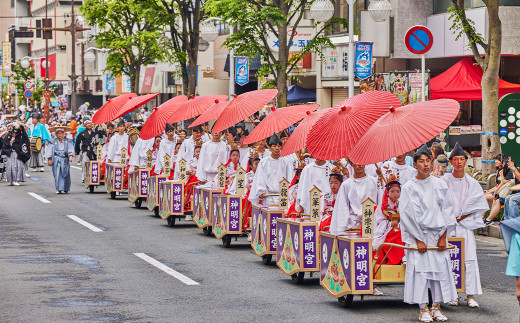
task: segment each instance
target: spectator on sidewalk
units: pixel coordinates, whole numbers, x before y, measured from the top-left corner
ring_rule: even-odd
[[[505,203],[506,197],[510,194],[509,190],[511,185],[514,185],[511,180],[515,179],[513,172],[508,166],[508,162],[510,161],[510,157],[504,154],[498,154],[495,159],[495,164],[497,171],[496,177],[497,181],[497,185],[491,189],[484,191],[486,199],[489,203],[492,203],[491,209],[488,217],[484,221],[485,225],[490,225],[495,217],[499,214],[501,208]],[[520,181],[518,183],[515,181],[517,185]]]
[[[520,216],[519,212],[520,200],[520,192],[514,190],[512,194],[506,197],[504,205],[504,220],[515,218]],[[520,180],[520,172],[517,168],[513,161],[508,161],[508,167],[513,173],[517,182]]]

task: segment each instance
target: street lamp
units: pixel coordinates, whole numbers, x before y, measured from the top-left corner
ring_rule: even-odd
[[[200,35],[205,41],[210,42],[214,41],[218,36],[218,30],[214,23],[213,24],[213,20],[221,20],[217,18],[211,18],[201,24],[200,33]]]
[[[29,68],[31,64],[30,64],[29,60],[25,59],[24,58],[21,62],[21,67],[25,69]]]
[[[348,5],[349,5],[348,9],[349,15],[349,26],[348,30],[349,34],[348,51],[348,86],[349,98],[354,97],[354,63],[355,59],[354,24],[354,5],[357,0],[347,0]]]
[[[328,0],[315,0],[312,4],[310,8],[310,13],[314,20],[318,21],[319,22],[325,22],[327,21],[333,16],[334,12],[334,6],[332,2]]]
[[[368,9],[370,15],[372,19],[376,22],[381,22],[386,21],[389,17],[391,13],[392,9],[391,4],[386,0],[371,0]]]
[[[84,59],[88,64],[95,62],[96,58],[96,56],[93,52],[89,51],[86,51],[84,55]]]

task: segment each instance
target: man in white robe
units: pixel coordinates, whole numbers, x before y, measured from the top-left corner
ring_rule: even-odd
[[[107,159],[108,163],[119,163],[121,160],[121,148],[128,148],[128,143],[129,137],[125,130],[125,125],[122,120],[118,125],[117,129],[117,133],[114,133],[110,139],[108,147],[107,155]],[[127,156],[131,152],[127,151]]]
[[[318,159],[303,168],[299,180],[295,208],[298,214],[310,214],[311,206],[310,190],[315,186],[321,190],[321,196],[330,193],[329,176],[333,167],[332,164],[325,160]]]
[[[249,197],[249,201],[254,205],[260,205],[261,200],[263,205],[277,205],[279,202],[279,183],[284,178],[290,182],[294,175],[294,171],[291,164],[284,158],[280,157],[280,153],[282,148],[282,143],[276,134],[273,134],[269,140],[269,147],[271,154],[261,160],[255,174]],[[274,194],[277,196],[264,196],[268,194]]]
[[[445,182],[439,178],[430,175],[432,161],[430,152],[424,144],[416,153],[414,157],[414,166],[418,172],[416,177],[411,179],[403,186],[399,202],[399,208],[402,240],[408,247],[417,247],[419,250],[408,250],[405,279],[404,302],[411,304],[420,304],[419,321],[423,322],[440,321],[446,321],[447,317],[441,312],[440,303],[453,301],[457,298],[457,294],[452,272],[449,252],[447,248],[447,230],[456,225],[456,218],[454,214],[451,194]],[[430,288],[433,302],[431,311],[428,307],[428,288]],[[437,247],[439,250],[428,250],[428,247]]]
[[[178,168],[179,170],[178,162],[181,158],[188,162],[192,159],[194,155],[194,151],[196,144],[196,142],[202,139],[203,142],[207,142],[207,136],[203,136],[203,130],[201,126],[196,126],[192,128],[192,136],[185,139],[182,143],[176,156],[177,156],[175,161],[176,163],[174,175],[174,180],[178,180]]]
[[[332,216],[330,228],[330,233],[337,233],[349,230],[353,228],[360,228],[362,220],[362,207],[361,203],[367,198],[371,198],[374,202],[378,201],[378,194],[376,178],[365,173],[365,165],[352,164],[352,169],[351,176],[343,182],[338,192]]]
[[[489,207],[480,184],[473,178],[464,172],[465,167],[468,157],[457,141],[452,151],[450,157],[450,162],[454,169],[452,173],[445,174],[441,179],[445,181],[451,193],[453,199],[454,213],[457,219],[457,225],[448,231],[448,237],[461,237],[465,239],[465,289],[467,296],[466,300],[468,307],[473,308],[480,307],[474,296],[482,293],[479,269],[477,258],[476,243],[473,231],[478,228],[484,227],[484,223],[481,214],[487,211]],[[456,306],[460,304],[460,297],[456,300],[447,304]]]
[[[225,143],[220,140],[221,134],[220,132],[214,132],[212,135],[212,140],[203,144],[201,148],[198,161],[196,175],[200,183],[211,182],[207,184],[216,187],[216,185],[213,181],[218,172],[218,167],[222,164],[226,164],[228,160],[228,155],[226,143]]]
[[[415,176],[415,169],[412,167],[406,164],[406,154],[401,154],[403,155],[399,155],[394,159],[383,163],[379,170],[375,170],[377,174],[382,176],[387,182],[392,180],[396,180],[402,185],[406,184],[409,180]],[[378,181],[379,197],[381,200],[384,192],[385,185],[382,181]],[[379,206],[382,201],[376,201]]]
[[[169,164],[173,165],[174,158],[175,153],[175,149],[177,142],[175,139],[175,130],[173,126],[169,124],[166,124],[165,132],[166,134],[166,139],[161,140],[159,147],[155,164],[155,173],[160,175],[163,170],[164,166],[164,157],[169,154],[171,163]]]
[[[129,172],[132,172],[139,168],[146,168],[146,159],[148,150],[152,150],[156,138],[153,138],[148,140],[144,140],[140,138],[138,138],[132,150],[132,154],[129,161],[130,169],[129,167]]]

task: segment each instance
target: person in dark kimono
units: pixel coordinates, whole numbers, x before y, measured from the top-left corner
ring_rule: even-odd
[[[56,194],[67,193],[70,191],[71,184],[70,169],[70,161],[71,163],[74,155],[74,149],[73,140],[65,137],[65,131],[70,131],[70,128],[66,127],[53,127],[49,128],[56,133],[57,138],[48,141],[45,152],[45,156],[48,160],[48,165],[53,167],[52,168],[55,181]]]
[[[19,182],[25,182],[25,164],[30,158],[30,152],[29,148],[30,144],[28,137],[23,126],[15,122],[11,124],[8,134],[2,138],[2,153],[9,157],[8,158],[6,164],[6,177],[10,185],[19,186]]]
[[[84,121],[85,130],[79,132],[76,137],[75,148],[75,154],[80,157],[79,159],[82,163],[82,167],[84,168],[85,163],[97,159],[97,145],[101,143],[100,137],[101,137],[105,134],[100,130],[93,129],[93,123],[88,119]],[[83,182],[84,170],[83,168],[82,177]]]

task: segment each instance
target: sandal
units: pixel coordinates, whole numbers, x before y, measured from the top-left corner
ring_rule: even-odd
[[[459,297],[456,298],[458,299],[448,302],[447,305],[450,306],[459,306],[460,304],[461,298]]]
[[[467,302],[467,306],[470,308],[476,308],[480,307],[478,303],[473,295],[468,295],[466,299],[464,300]]]
[[[428,306],[427,305],[422,308],[420,308],[419,319],[420,322],[433,322],[433,319],[429,310]]]
[[[432,316],[434,320],[444,322],[448,320],[448,319],[442,312],[439,304],[433,304],[431,308],[431,316]]]
[[[384,293],[377,287],[379,286],[374,286],[373,291],[373,295],[376,296],[384,296]]]

